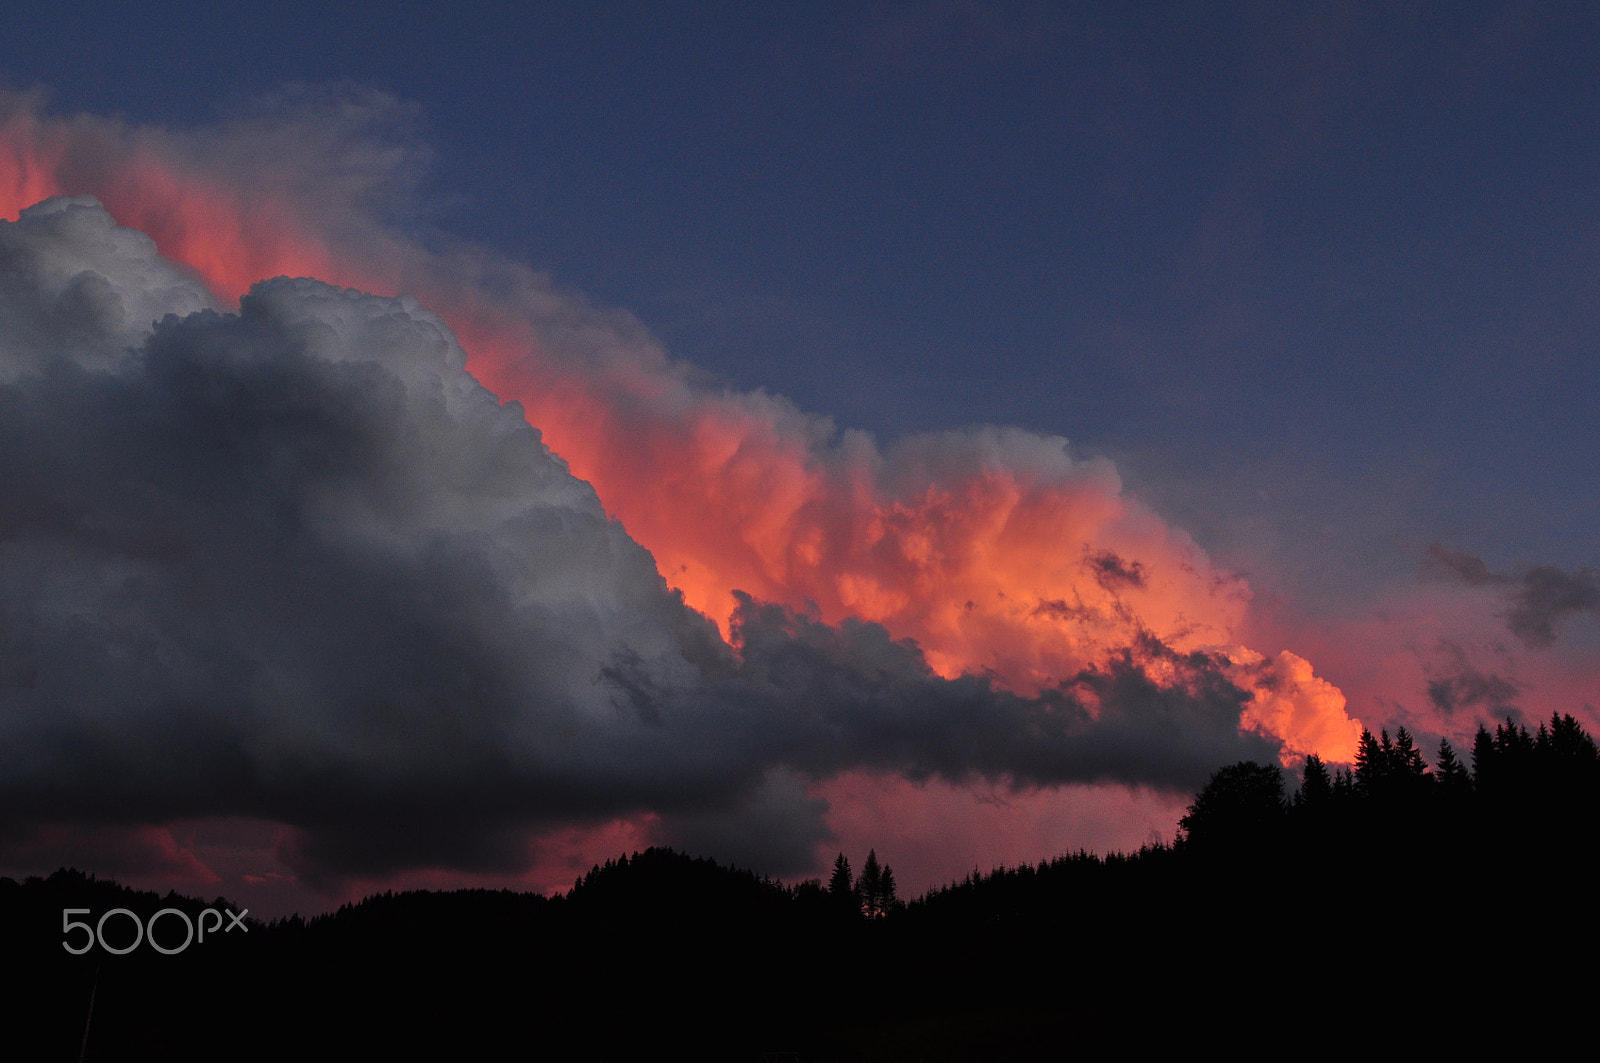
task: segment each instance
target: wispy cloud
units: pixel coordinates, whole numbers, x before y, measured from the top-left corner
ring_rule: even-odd
[[[1529,647],[1545,647],[1555,642],[1560,628],[1569,619],[1579,615],[1600,613],[1600,573],[1586,567],[1568,571],[1552,565],[1535,565],[1515,574],[1495,573],[1479,557],[1432,542],[1423,555],[1423,570],[1425,574],[1458,582],[1471,587],[1494,587],[1500,592],[1507,606],[1504,616],[1508,631]]]

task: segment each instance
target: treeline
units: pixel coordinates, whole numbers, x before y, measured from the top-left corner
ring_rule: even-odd
[[[483,890],[387,892],[315,917],[261,922],[182,948],[185,923],[161,910],[178,906],[194,920],[206,907],[232,906],[135,891],[70,870],[22,882],[0,879],[0,952],[30,974],[9,996],[8,1040],[18,1059],[75,1059],[87,1026],[87,1059],[275,1059],[299,1057],[310,1042],[329,1058],[484,1058],[512,1053],[514,1058],[638,1058],[672,1047],[704,1060],[760,1058],[762,1052],[800,1052],[805,1059],[852,1059],[884,1016],[916,1014],[917,982],[899,976],[886,915],[898,909],[891,871],[872,854],[843,897],[814,879],[793,885],[663,848],[652,848],[594,866],[563,896]],[[98,945],[77,956],[62,948],[91,940],[79,926],[64,934],[66,910],[72,923],[103,924],[110,951]],[[890,979],[869,992],[832,971],[875,967]],[[164,952],[134,941],[135,927],[153,920]]]
[[[116,928],[172,908],[194,919],[229,904],[143,894],[69,871],[22,883],[0,880],[0,948],[25,979],[9,995],[16,1059],[77,1058],[94,999],[85,1058],[274,1059],[303,1053],[410,1058],[629,1058],[672,1051],[699,1059],[895,1060],[1032,1059],[1241,1042],[1240,1015],[1267,1016],[1282,1031],[1320,1029],[1350,1004],[1408,1000],[1419,983],[1435,996],[1467,1001],[1491,994],[1502,1013],[1524,1006],[1555,1014],[1526,1039],[1587,1011],[1563,1011],[1566,969],[1591,962],[1598,936],[1589,909],[1600,820],[1600,750],[1572,716],[1557,716],[1532,732],[1510,721],[1480,731],[1465,759],[1444,742],[1429,759],[1406,730],[1363,736],[1355,765],[1333,769],[1311,757],[1292,790],[1278,766],[1245,762],[1220,769],[1191,801],[1176,841],[1103,857],[1082,850],[1035,864],[981,872],[902,904],[891,868],[871,852],[857,874],[841,853],[829,879],[789,884],[660,848],[597,864],[560,897],[486,890],[386,893],[311,919],[252,922],[171,956],[141,948],[121,955],[63,950],[63,909],[85,923],[117,907]],[[1405,1034],[1404,1011],[1365,1019],[1363,1030]],[[1129,1001],[1144,1015],[1182,1015],[1182,1024],[1128,1024]],[[167,914],[163,934],[181,931],[182,919]]]
[[[1480,724],[1470,754],[1470,770],[1447,740],[1441,740],[1431,766],[1403,726],[1393,735],[1363,731],[1354,765],[1332,771],[1315,755],[1307,758],[1299,788],[1289,796],[1279,767],[1244,761],[1219,770],[1196,796],[1180,823],[1184,845],[1203,855],[1221,852],[1233,856],[1252,849],[1310,849],[1347,860],[1359,858],[1365,849],[1384,859],[1423,854],[1456,862],[1473,857],[1487,863],[1541,865],[1579,855],[1587,859],[1583,846],[1600,840],[1600,748],[1572,715],[1557,714],[1533,732],[1509,719],[1491,731]],[[1510,851],[1496,846],[1515,840]]]
[[[1479,924],[1484,906],[1533,911],[1563,897],[1587,905],[1586,887],[1600,861],[1600,748],[1573,716],[1558,714],[1532,731],[1512,721],[1479,727],[1466,764],[1447,740],[1440,742],[1431,765],[1407,730],[1363,732],[1354,765],[1332,769],[1316,756],[1306,758],[1299,786],[1290,791],[1281,767],[1245,761],[1217,770],[1188,806],[1175,841],[1102,857],[1083,851],[1040,863],[973,873],[910,904],[907,915],[929,926],[1019,927],[1021,936],[1072,923],[1083,905],[1119,912],[1143,905],[1172,914],[1166,933],[1191,942],[1216,922],[1276,924],[1316,939],[1364,936],[1368,925],[1407,910],[1444,928]],[[1523,940],[1518,922],[1502,920],[1496,924],[1508,940]]]

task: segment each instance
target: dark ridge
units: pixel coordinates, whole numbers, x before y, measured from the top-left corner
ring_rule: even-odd
[[[1421,1014],[1434,1029],[1463,1024],[1452,1010],[1490,994],[1497,1019],[1476,1040],[1533,1053],[1581,1030],[1589,964],[1600,934],[1587,910],[1600,834],[1600,751],[1572,716],[1557,716],[1533,732],[1511,721],[1479,732],[1467,763],[1445,742],[1430,765],[1407,732],[1363,736],[1356,765],[1335,771],[1311,757],[1292,796],[1280,768],[1246,762],[1221,768],[1192,801],[1177,843],[1100,857],[1085,851],[970,876],[905,904],[895,894],[892,869],[870,854],[857,874],[841,853],[829,882],[786,884],[666,849],[649,849],[597,865],[561,897],[484,890],[387,892],[311,920],[247,921],[179,950],[185,925],[232,904],[136,891],[74,871],[0,884],[1,944],[16,985],[8,994],[7,1059],[279,1059],[288,1057],[527,1058],[859,1061],[1022,1059],[1215,1048],[1270,1051],[1329,1027],[1398,1039]],[[106,941],[127,954],[68,954],[100,919]],[[133,942],[134,926],[160,914],[156,935],[171,956]],[[1538,1023],[1510,1021],[1537,1010]]]

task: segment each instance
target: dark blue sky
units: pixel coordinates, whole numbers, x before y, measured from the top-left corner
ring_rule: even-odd
[[[64,660],[17,703],[6,784],[71,795],[91,749],[103,749],[150,820],[126,847],[170,877],[209,867],[264,910],[309,909],[366,885],[456,883],[496,867],[520,888],[559,889],[592,861],[658,841],[788,874],[825,873],[837,849],[891,856],[909,889],[922,889],[979,867],[1170,837],[1185,802],[1166,755],[1197,771],[1266,747],[1350,757],[1361,725],[1467,744],[1478,723],[1577,711],[1592,732],[1600,715],[1600,429],[1600,9],[1582,5],[1146,3],[475,4],[465,13],[395,4],[68,4],[11,3],[0,48],[1,138],[0,175],[69,143],[49,179],[6,188],[97,194],[119,221],[160,234],[140,195],[205,224],[173,259],[281,242],[332,257],[243,259],[246,270],[317,269],[390,295],[405,277],[467,336],[470,361],[594,481],[571,557],[634,559],[626,585],[660,608],[663,646],[693,629],[658,573],[709,616],[736,590],[778,641],[845,647],[872,684],[899,674],[921,713],[835,746],[833,723],[777,756],[793,707],[733,696],[745,750],[710,716],[664,728],[640,711],[639,741],[556,803],[539,768],[480,787],[481,764],[444,755],[412,718],[390,715],[372,748],[326,750],[348,691],[359,706],[430,662],[448,695],[460,646],[472,648],[505,697],[464,718],[464,736],[556,708],[520,669],[569,670],[591,719],[611,721],[604,668],[570,647],[571,617],[528,633],[523,610],[457,638],[433,594],[323,597],[324,615],[237,628],[238,665],[209,651],[218,616],[174,608],[174,641],[218,683],[181,809],[162,812],[167,770],[123,738],[128,683],[74,663],[84,640],[14,593],[10,611]],[[1189,677],[1097,717],[1121,775],[1084,754],[1034,786],[1033,695],[1051,684],[1131,667],[1133,649],[1171,646],[1154,670],[1210,659],[1231,702],[1166,711]],[[144,262],[112,278],[133,299],[168,268],[91,204],[58,202],[8,227],[6,326],[23,322],[23,364],[70,356],[31,262],[66,232],[82,262]],[[20,425],[8,470],[43,494],[113,480],[95,504],[133,497],[108,470],[136,451],[111,408],[78,426]],[[275,750],[280,737],[387,780],[391,747],[414,773],[397,806],[348,806],[338,786],[254,792],[207,750]],[[382,481],[416,504],[391,518],[444,513],[481,533],[470,548],[568,559],[556,537],[497,531],[449,493],[496,481],[432,467],[456,447],[415,445],[407,428]],[[134,816],[121,798],[1,856],[0,869],[129,868],[98,828]],[[187,483],[209,525],[140,509],[219,550],[258,531],[215,483]],[[405,825],[431,791],[492,797],[460,806],[483,846],[467,854]],[[536,589],[587,589],[573,617],[635,615],[609,598],[612,572],[569,565]],[[324,584],[294,556],[237,550],[261,594]],[[126,623],[89,604],[106,646],[143,644],[161,600],[129,593]],[[936,781],[882,752],[901,732],[968,756]],[[311,692],[298,703],[229,685],[285,645],[279,672]],[[990,716],[928,706],[980,673],[1007,684]],[[567,731],[530,726],[489,753],[560,754]],[[878,439],[841,438],[750,392],[764,390]],[[340,301],[315,285],[283,285],[261,305],[323,307]],[[826,668],[801,704],[855,713]],[[699,374],[663,372],[627,314]],[[500,452],[467,427],[437,437],[485,462]],[[81,435],[76,474],[38,478],[37,453],[59,463]],[[171,668],[147,699],[165,707],[194,677]],[[258,276],[212,278],[222,306]],[[1116,464],[1074,464],[1043,434]],[[70,716],[84,745],[41,741]],[[180,326],[232,334],[248,314]],[[378,836],[394,849],[349,883]],[[103,718],[70,692],[88,674]],[[506,260],[547,273],[554,298]],[[165,486],[177,461],[140,465]],[[604,631],[582,647],[635,646]],[[482,601],[523,601],[494,583]],[[351,392],[363,411],[384,393]]]
[[[1600,546],[1595,293],[1600,180],[1600,17],[1581,7],[1500,4],[1368,5],[694,4],[477,5],[469,15],[403,5],[167,5],[158,19],[126,5],[13,4],[0,53],[0,75],[13,87],[48,86],[54,106],[176,127],[211,122],[288,82],[358,82],[409,101],[433,160],[411,205],[417,224],[489,244],[601,303],[631,310],[680,355],[741,388],[764,387],[882,437],[981,421],[1067,435],[1079,452],[1112,456],[1134,489],[1219,555],[1304,599],[1409,577],[1419,545],[1441,537],[1498,565],[1592,565]]]

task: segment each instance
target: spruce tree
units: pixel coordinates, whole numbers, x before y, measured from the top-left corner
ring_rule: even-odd
[[[1430,778],[1428,767],[1419,750],[1415,747],[1413,738],[1404,726],[1398,728],[1393,753],[1393,770],[1396,776],[1407,780],[1416,781]]]
[[[849,862],[841,851],[837,857],[828,887],[829,893],[837,902],[853,901],[855,897],[852,874]]]
[[[1441,739],[1438,756],[1437,778],[1444,793],[1454,796],[1471,791],[1471,779],[1466,769],[1457,757],[1448,739]]]
[[[1295,807],[1300,808],[1318,808],[1323,806],[1332,798],[1333,786],[1325,764],[1317,754],[1309,754],[1304,767],[1302,785],[1295,798]]]
[[[1369,730],[1363,728],[1358,744],[1354,775],[1356,786],[1359,792],[1371,797],[1375,790],[1381,789],[1380,779],[1385,771],[1384,747],[1391,745],[1386,730],[1384,734],[1382,747]]]
[[[1497,764],[1496,751],[1493,740],[1485,725],[1481,721],[1475,734],[1471,756],[1474,786],[1481,792],[1499,780],[1495,779]]]
[[[899,907],[900,903],[896,895],[897,891],[892,869],[886,862],[882,869],[882,875],[880,881],[880,907],[883,914],[887,914]]]
[[[870,917],[882,914],[881,902],[882,892],[882,870],[876,857],[875,850],[869,850],[869,854],[860,877],[856,884],[856,891],[862,911]]]

